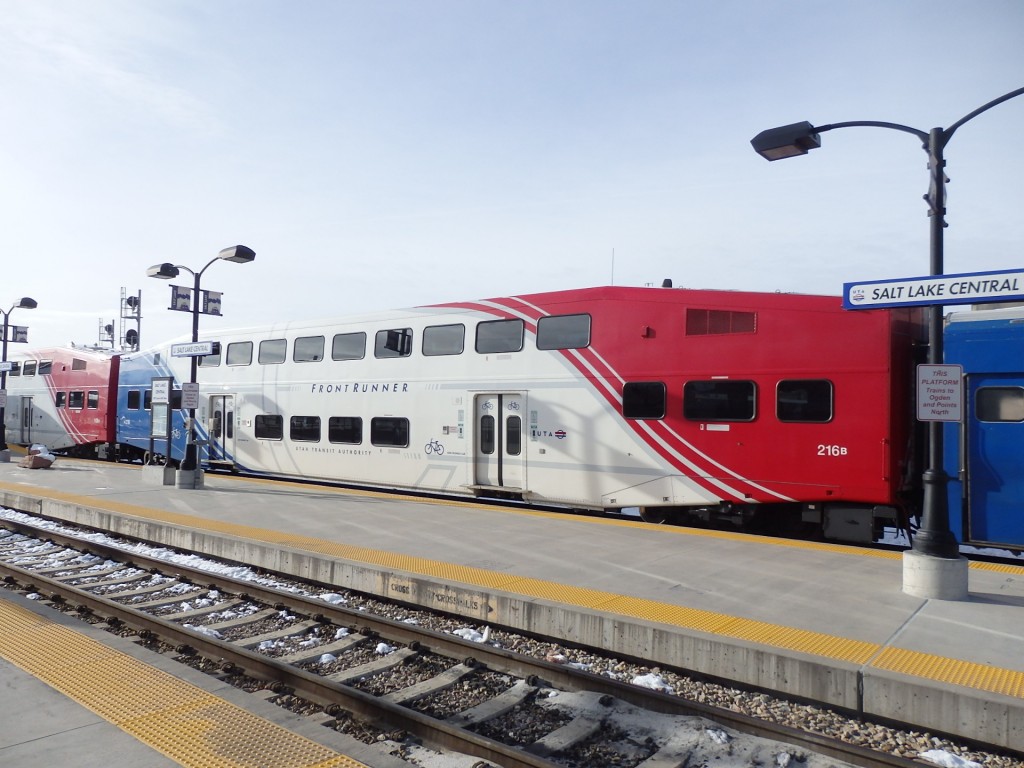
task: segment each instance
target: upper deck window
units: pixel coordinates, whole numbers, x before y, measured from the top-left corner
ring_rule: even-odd
[[[366,338],[366,332],[357,332],[355,333],[347,333],[337,334],[333,337],[332,344],[332,360],[353,360],[365,358]]]
[[[252,363],[253,349],[253,341],[230,343],[227,348],[226,363],[229,366],[247,366]]]
[[[386,358],[403,357],[411,355],[413,335],[411,328],[381,330],[376,333],[374,354],[376,358]]]
[[[287,353],[287,339],[270,339],[261,341],[259,345],[258,354],[258,362],[261,364],[281,364],[285,362]]]
[[[25,361],[23,367],[23,376],[34,376],[36,373],[37,362],[33,360],[34,361]]]
[[[325,338],[322,336],[316,336],[300,337],[295,339],[293,347],[293,362],[316,362],[324,359]]]
[[[476,352],[483,354],[508,353],[521,351],[523,347],[524,329],[524,322],[520,319],[485,321],[478,323],[476,331]]]
[[[590,343],[591,319],[589,314],[568,315],[543,317],[539,319],[537,329],[537,348],[543,350],[551,350],[588,347]]]
[[[41,360],[38,365],[37,374],[42,375],[51,374],[52,370],[52,361],[48,360]]]
[[[465,326],[461,324],[428,326],[423,330],[422,345],[422,355],[427,356],[456,355],[464,352]]]

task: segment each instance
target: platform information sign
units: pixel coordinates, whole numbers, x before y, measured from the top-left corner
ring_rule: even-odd
[[[963,385],[963,371],[961,365],[944,365],[922,364],[917,366],[917,418],[921,421],[959,422],[962,417]]]
[[[1017,301],[1024,301],[1024,269],[916,277],[886,280],[844,283],[843,304],[844,309],[867,309],[906,306],[966,304]]]
[[[183,382],[182,387],[182,408],[188,410],[199,409],[199,398],[200,388],[198,383]]]
[[[213,348],[214,342],[210,341],[199,342],[172,344],[170,348],[171,355],[175,357],[186,357],[207,356],[213,354]]]

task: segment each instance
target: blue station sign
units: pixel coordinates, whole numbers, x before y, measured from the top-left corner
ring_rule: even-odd
[[[870,309],[902,306],[963,304],[1024,301],[1024,269],[983,272],[848,283],[844,283],[843,304],[844,309]]]

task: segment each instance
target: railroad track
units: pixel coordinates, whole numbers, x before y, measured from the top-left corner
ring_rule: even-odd
[[[8,584],[38,593],[55,604],[133,631],[149,642],[164,644],[195,664],[229,678],[257,680],[287,702],[302,699],[334,718],[335,727],[374,740],[394,741],[397,754],[414,753],[420,743],[431,749],[465,754],[504,768],[609,765],[661,768],[699,764],[723,758],[750,760],[746,764],[782,765],[793,759],[808,765],[920,766],[918,762],[621,682],[583,670],[346,607],[316,585],[263,584],[117,547],[81,536],[5,520],[0,535],[0,573]]]

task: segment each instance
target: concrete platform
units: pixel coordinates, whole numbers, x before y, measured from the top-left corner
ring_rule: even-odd
[[[513,510],[469,502],[428,502],[383,495],[206,474],[203,489],[183,489],[151,481],[138,467],[62,460],[46,471],[0,464],[0,505],[154,539],[165,543],[434,608],[451,608],[474,618],[479,625],[500,624],[608,648],[614,651],[825,702],[873,717],[909,720],[924,729],[954,734],[1024,752],[1024,567],[971,564],[966,601],[926,600],[902,592],[902,554],[726,533],[650,526],[631,520],[609,520]]]

